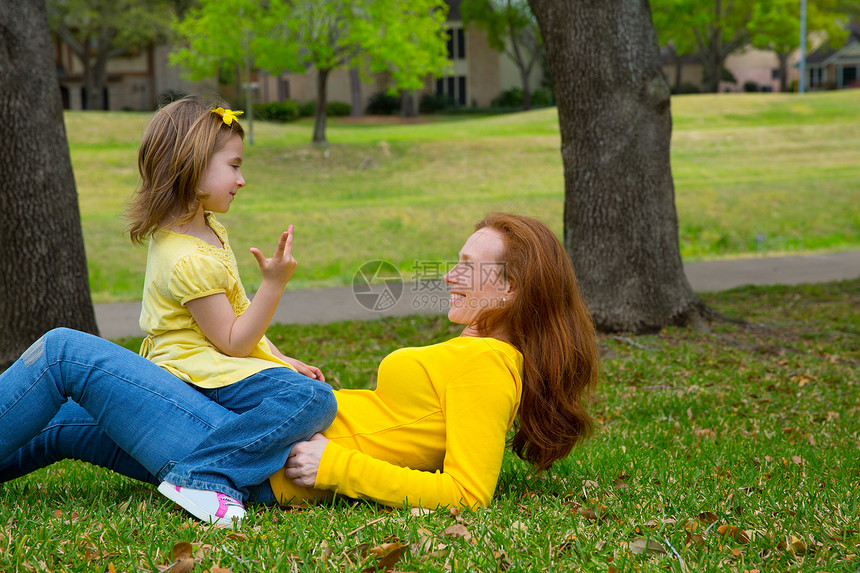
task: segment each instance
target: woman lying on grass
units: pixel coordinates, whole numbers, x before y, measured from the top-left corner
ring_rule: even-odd
[[[212,465],[200,461],[194,472],[230,488],[227,493],[244,500],[287,503],[337,493],[396,506],[406,503],[423,507],[488,505],[498,480],[508,430],[514,425],[513,451],[540,471],[548,468],[591,431],[591,419],[584,404],[598,377],[598,359],[592,320],[579,294],[570,260],[559,241],[545,225],[527,217],[493,213],[480,222],[461,250],[457,265],[444,277],[451,291],[449,319],[466,327],[461,336],[436,345],[396,350],[380,363],[377,390],[337,390],[338,413],[332,425],[320,435],[292,447],[286,469],[259,475],[267,460],[241,467],[222,460]],[[170,468],[194,453],[214,430],[237,416],[195,392],[180,392],[181,382],[145,360],[135,362],[133,369],[119,362],[138,360],[136,356],[98,338],[73,333],[87,340],[69,344],[70,331],[51,331],[0,377],[0,460],[0,481],[6,481],[65,458],[84,460],[157,485]],[[17,397],[36,384],[47,384],[60,412],[46,425],[44,419],[19,429],[32,413],[16,407]],[[140,415],[142,394],[128,400],[126,386],[168,387],[167,395],[177,400],[176,413],[165,409],[157,417]],[[174,426],[176,418],[183,420],[183,439],[161,440],[148,429]],[[85,387],[90,380],[115,387],[111,396],[93,401]],[[127,419],[121,430],[104,418]],[[39,367],[42,354],[48,356],[48,368]],[[64,396],[77,401],[58,407]],[[243,456],[252,444],[236,448]],[[87,376],[81,364],[97,374]],[[123,377],[111,375],[121,368]]]

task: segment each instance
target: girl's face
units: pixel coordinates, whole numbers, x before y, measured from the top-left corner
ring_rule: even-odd
[[[487,309],[498,308],[506,304],[513,297],[513,291],[504,276],[504,270],[499,260],[504,250],[504,237],[498,230],[485,227],[471,235],[460,251],[458,263],[443,277],[451,292],[448,319],[458,324],[473,325],[481,314]]]
[[[245,181],[241,173],[241,167],[243,159],[243,139],[237,135],[233,135],[224,146],[210,157],[207,168],[203,175],[201,191],[209,196],[200,202],[204,210],[219,213],[226,213],[239,188],[245,187]]]

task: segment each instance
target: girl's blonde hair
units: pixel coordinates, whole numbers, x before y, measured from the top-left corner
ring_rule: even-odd
[[[126,212],[130,222],[127,228],[132,242],[140,244],[157,229],[165,224],[189,221],[197,210],[201,198],[205,198],[199,186],[212,154],[224,147],[235,134],[244,139],[244,131],[237,120],[226,126],[221,116],[212,111],[214,106],[190,97],[173,102],[157,111],[145,131],[139,148],[138,165],[140,176],[139,186]]]

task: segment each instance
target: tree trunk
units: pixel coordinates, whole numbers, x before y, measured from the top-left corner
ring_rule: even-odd
[[[531,59],[527,65],[525,59],[521,51],[513,23],[509,22],[508,30],[513,52],[512,59],[520,72],[523,97],[523,110],[527,111],[531,109],[531,92],[529,82],[529,78],[532,66],[535,56],[535,52],[531,52]]]
[[[76,192],[64,127],[62,107],[44,2],[4,2],[0,15],[0,110],[0,137],[4,143],[0,147],[0,284],[0,369],[5,369],[37,338],[52,327],[65,326],[93,333],[97,330],[89,288],[85,254]]]
[[[107,83],[107,64],[109,59],[110,45],[110,41],[100,36],[98,43],[98,52],[96,56],[93,72],[94,83],[93,84],[93,94],[94,99],[90,99],[91,103],[90,109],[95,110],[107,110],[108,103],[105,99],[105,94]]]
[[[722,47],[722,37],[723,33],[722,29],[719,25],[715,24],[713,28],[707,31],[707,42],[704,50],[700,54],[702,60],[703,70],[703,91],[706,93],[719,93],[719,84],[722,78],[723,67],[725,59]],[[720,0],[716,0],[715,5],[715,22],[719,22],[722,12],[722,4]]]
[[[352,68],[349,70],[350,88],[351,102],[350,117],[363,117],[363,104],[361,90],[361,84],[359,72],[357,68]]]
[[[723,61],[715,52],[712,48],[708,53],[704,54],[702,59],[703,65],[703,92],[708,93],[719,93],[719,83],[722,78]]]
[[[670,91],[661,69],[658,45],[648,2],[637,0],[529,0],[544,39],[548,62],[555,80],[565,179],[564,243],[573,260],[586,301],[601,332],[653,332],[671,324],[707,327],[703,319],[707,310],[688,284],[681,261],[669,154],[671,130]]]
[[[317,77],[317,95],[314,130],[312,139],[312,143],[317,144],[323,144],[327,143],[325,132],[326,124],[327,86],[327,82],[330,71],[329,69],[319,69]]]
[[[95,83],[94,70],[88,48],[88,41],[83,55],[79,56],[83,67],[84,87],[82,102],[82,110],[89,110],[97,109],[94,97],[95,88],[94,87]]]
[[[103,62],[100,62],[100,57],[97,57],[94,64],[91,68],[92,79],[88,86],[88,109],[91,110],[101,111],[105,109],[104,94],[104,89],[106,74],[105,68],[99,69]]]
[[[787,68],[788,66],[787,62],[789,54],[785,53],[781,53],[777,52],[778,61],[779,69],[779,76],[780,92],[786,92],[788,88],[787,78],[788,72]]]
[[[403,90],[400,92],[401,106],[401,117],[408,118],[417,116],[417,111],[414,102],[414,92],[411,90]]]
[[[522,85],[523,97],[523,110],[527,111],[531,109],[531,92],[529,82],[530,70],[523,69],[525,67],[520,67],[520,72]]]

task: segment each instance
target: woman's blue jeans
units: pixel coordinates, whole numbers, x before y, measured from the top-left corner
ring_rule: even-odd
[[[34,465],[66,457],[80,458],[153,483],[168,481],[178,485],[216,491],[244,500],[253,494],[269,497],[256,487],[282,467],[292,444],[326,428],[335,415],[336,403],[330,386],[296,373],[292,391],[282,394],[282,400],[291,400],[293,415],[285,418],[280,415],[285,410],[282,403],[277,418],[266,416],[266,409],[256,408],[252,415],[241,415],[227,410],[146,359],[98,337],[67,329],[54,329],[36,342],[0,377],[0,461],[0,476],[11,479],[11,473],[32,471]]]

